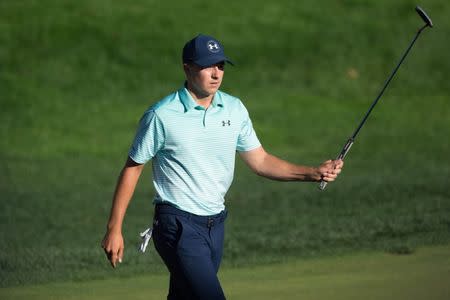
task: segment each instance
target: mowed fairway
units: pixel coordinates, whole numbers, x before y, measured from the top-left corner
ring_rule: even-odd
[[[367,299],[374,299],[434,299],[450,299],[450,246],[445,247],[422,248],[412,255],[397,255],[376,253],[293,261],[285,264],[277,264],[258,267],[222,270],[221,277],[228,299]],[[77,299],[81,300],[106,299],[164,299],[166,294],[167,276],[141,276],[123,279],[100,280],[78,283],[58,283],[43,285],[0,289],[0,299]]]

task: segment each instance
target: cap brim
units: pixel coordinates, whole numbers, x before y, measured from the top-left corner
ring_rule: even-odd
[[[218,63],[222,62],[226,62],[232,65],[234,65],[235,64],[231,61],[225,56],[221,55],[216,55],[218,56],[209,56],[202,59],[192,61],[196,64],[201,67],[206,67],[211,66]]]

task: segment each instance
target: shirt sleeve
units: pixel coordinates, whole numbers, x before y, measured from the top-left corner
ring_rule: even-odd
[[[130,150],[128,154],[131,159],[137,163],[142,164],[146,163],[155,156],[158,151],[162,149],[165,140],[164,129],[163,125],[160,119],[157,115],[154,110],[150,110],[145,113],[141,119],[133,142]]]
[[[250,151],[261,146],[261,144],[252,125],[252,123],[247,110],[243,104],[241,104],[242,106],[243,121],[242,124],[238,139],[236,150],[240,152]]]

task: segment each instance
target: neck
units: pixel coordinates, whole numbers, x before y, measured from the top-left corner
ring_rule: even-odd
[[[215,94],[206,94],[199,91],[198,91],[194,88],[188,83],[187,85],[186,83],[186,87],[192,97],[196,103],[202,106],[206,109],[209,107],[213,99],[214,95]]]

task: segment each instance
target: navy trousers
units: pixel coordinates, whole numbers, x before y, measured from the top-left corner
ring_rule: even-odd
[[[172,206],[158,203],[155,208],[155,214],[153,224],[153,239],[155,247],[170,272],[170,281],[168,299],[202,300],[201,299],[213,300],[226,299],[217,276],[223,252],[224,230],[224,222],[227,215],[226,210],[214,216],[198,216],[178,209]]]

